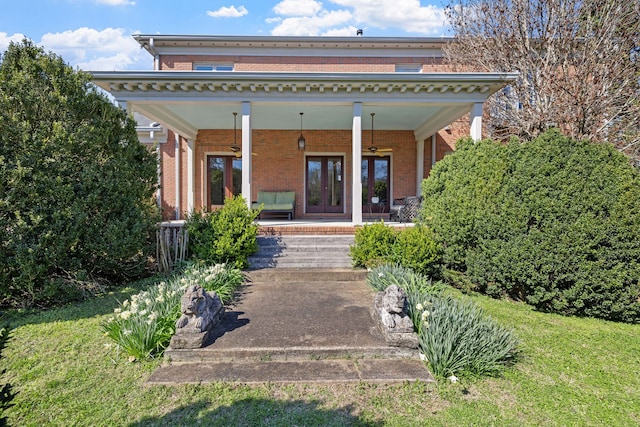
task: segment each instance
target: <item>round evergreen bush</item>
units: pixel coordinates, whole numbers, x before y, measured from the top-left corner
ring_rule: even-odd
[[[572,140],[555,131],[550,131],[529,142],[512,141],[507,146],[485,140],[476,144],[463,141],[456,152],[437,164],[423,188],[423,215],[442,241],[446,267],[462,272],[483,291],[494,296],[506,296],[524,300],[541,310],[631,322],[640,322],[640,174],[629,164],[628,159],[609,145]]]
[[[20,44],[12,43],[0,59],[0,305],[21,307],[42,306],[68,301],[100,287],[95,285],[107,280],[117,283],[147,273],[148,257],[153,253],[152,238],[159,215],[153,198],[157,180],[156,157],[137,140],[134,118],[115,105],[91,83],[91,75],[74,70],[59,57],[25,40]]]

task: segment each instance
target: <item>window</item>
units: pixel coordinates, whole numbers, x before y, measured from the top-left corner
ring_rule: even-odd
[[[194,64],[193,66],[193,70],[198,71],[233,71],[233,64],[224,64],[220,63],[222,64]]]
[[[418,64],[412,63],[410,64],[396,64],[395,67],[395,72],[416,73],[418,73],[422,71],[422,64]]]
[[[242,160],[234,156],[207,156],[208,173],[207,184],[208,206],[218,206],[223,205],[226,198],[241,194],[242,178]]]

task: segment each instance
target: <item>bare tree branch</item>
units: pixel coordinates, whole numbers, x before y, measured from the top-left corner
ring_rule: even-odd
[[[575,138],[610,142],[640,162],[640,2],[621,0],[455,0],[448,8],[448,15],[456,40],[446,46],[445,53],[454,70],[497,71],[517,71],[521,74],[517,82],[491,98],[489,102],[491,133],[497,137],[517,135],[527,138],[534,137],[550,127],[558,127],[567,134]]]

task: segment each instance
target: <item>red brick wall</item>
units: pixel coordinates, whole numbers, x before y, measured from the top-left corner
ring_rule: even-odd
[[[287,72],[395,72],[395,64],[422,64],[424,72],[449,71],[449,67],[443,64],[443,58],[415,57],[315,57],[244,56],[234,56],[166,55],[160,58],[161,70],[178,70],[187,71],[193,69],[193,63],[234,63],[234,71]]]

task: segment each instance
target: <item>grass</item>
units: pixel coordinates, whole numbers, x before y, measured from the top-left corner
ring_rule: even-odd
[[[279,385],[245,386],[222,383],[170,387],[145,385],[145,380],[162,361],[158,360],[130,363],[125,354],[119,354],[100,330],[100,324],[110,316],[117,303],[140,291],[140,285],[133,285],[116,293],[79,304],[43,312],[4,313],[2,321],[9,321],[14,329],[0,361],[0,369],[7,368],[0,384],[9,382],[17,394],[13,400],[14,406],[5,413],[11,426],[59,426],[244,425],[288,426],[293,425],[432,426],[483,425],[519,426],[590,425],[635,426],[640,424],[640,377],[636,374],[640,361],[640,325],[621,324],[592,319],[569,318],[536,312],[524,305],[477,296],[472,298],[503,325],[513,327],[523,342],[525,358],[501,377],[470,380],[456,383],[383,385],[366,383],[343,385]]]

